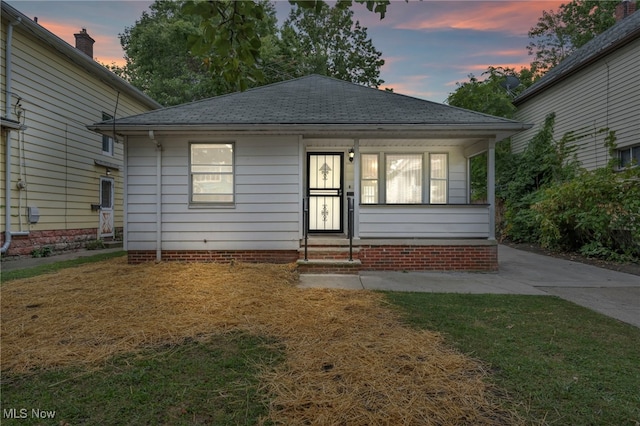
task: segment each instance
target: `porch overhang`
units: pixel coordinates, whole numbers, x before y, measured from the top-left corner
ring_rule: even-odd
[[[533,126],[529,124],[515,122],[511,123],[491,124],[465,123],[445,124],[405,124],[383,123],[372,124],[368,123],[360,124],[356,123],[352,124],[339,123],[325,124],[304,124],[258,123],[249,125],[245,124],[210,124],[196,123],[175,125],[169,124],[126,124],[116,123],[116,136],[145,136],[151,129],[156,135],[195,134],[244,135],[302,135],[306,138],[383,138],[406,139],[439,138],[453,139],[458,138],[474,138],[480,140],[485,139],[499,141]],[[98,123],[87,126],[89,130],[113,137],[114,123]]]

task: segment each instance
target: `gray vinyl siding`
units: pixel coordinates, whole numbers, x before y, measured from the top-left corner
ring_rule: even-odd
[[[360,222],[359,234],[360,238],[445,238],[449,239],[464,238],[488,238],[489,222],[489,210],[487,206],[473,205],[456,206],[452,205],[442,206],[438,205],[390,206],[371,206],[361,205],[359,218]]]
[[[597,131],[606,128],[616,131],[617,143],[619,148],[640,144],[640,85],[637,81],[637,73],[640,66],[640,40],[636,40],[592,64],[561,82],[549,88],[518,106],[516,118],[521,121],[535,124],[533,128],[512,137],[512,151],[518,153],[524,151],[528,142],[540,129],[546,116],[553,111],[556,115],[556,124],[553,137],[558,141],[566,132],[573,131],[586,136],[576,142],[578,159],[584,168],[591,169],[605,166],[609,159],[608,150],[603,146],[606,133]]]
[[[191,138],[157,139],[162,145],[162,250],[230,250],[295,249],[299,248],[301,200],[298,138],[289,136],[275,137],[207,138]],[[156,240],[156,147],[147,139],[131,139],[128,143],[128,162],[127,249],[132,250],[154,250]],[[189,142],[235,142],[235,202],[233,206],[200,206],[189,203]]]

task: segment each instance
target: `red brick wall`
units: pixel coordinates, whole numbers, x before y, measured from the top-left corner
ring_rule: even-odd
[[[51,247],[54,252],[72,250],[76,250],[83,247],[86,242],[97,239],[97,228],[89,228],[85,229],[58,230],[36,231],[30,231],[29,235],[25,236],[20,236],[12,235],[11,239],[11,243],[6,254],[8,256],[29,256],[34,249],[38,249],[46,246]],[[4,244],[5,238],[4,231],[0,239],[0,244]]]
[[[363,270],[416,271],[498,271],[497,245],[481,246],[359,246],[357,251],[354,251],[354,259],[359,259],[361,264],[357,266],[340,264],[332,265],[328,263],[308,265],[301,265],[301,272],[326,273],[344,273],[353,274]],[[251,263],[286,263],[295,262],[302,255],[297,251],[270,251],[266,250],[244,251],[162,251],[162,261],[179,261],[228,263],[232,260]],[[128,251],[128,263],[137,264],[156,260],[156,251]],[[333,259],[344,261],[348,259],[348,252],[310,252],[309,261]]]
[[[360,246],[359,258],[362,263],[362,270],[431,271],[498,271],[497,245],[488,246]]]
[[[298,250],[240,250],[218,251],[165,251],[162,252],[162,261],[169,261],[206,262],[228,263],[232,261],[251,263],[288,263],[295,262],[298,258]],[[148,251],[128,251],[128,262],[131,264],[137,264],[156,260],[156,250]]]

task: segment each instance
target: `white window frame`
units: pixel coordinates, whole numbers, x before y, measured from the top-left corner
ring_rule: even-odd
[[[640,158],[640,145],[634,145],[636,146],[631,146],[623,148],[618,148],[617,152],[619,163],[619,167],[622,169],[628,167],[636,167],[640,166],[640,161],[635,161],[634,154]],[[623,152],[627,152],[629,160],[628,162],[623,162]]]
[[[429,152],[428,155],[429,173],[427,181],[428,186],[429,204],[448,204],[449,198],[449,157],[448,153],[444,152]],[[445,159],[444,163],[446,178],[434,178],[433,173],[433,164],[432,160],[434,155],[444,155]],[[440,182],[445,182],[445,197],[444,201],[433,202],[432,198],[431,185],[433,181]]]
[[[234,142],[213,142],[200,141],[196,142],[190,142],[188,147],[189,169],[188,177],[189,181],[189,201],[190,205],[203,206],[233,206],[236,200],[235,187],[236,180],[235,176],[236,166],[236,162],[235,155],[236,151]],[[207,145],[223,147],[230,147],[231,151],[231,165],[212,164],[212,168],[217,168],[221,171],[198,172],[194,172],[192,160],[192,148],[199,145],[202,146]],[[231,193],[212,193],[208,195],[216,195],[227,196],[231,198],[218,201],[206,200],[194,200],[194,176],[201,176],[205,177],[204,181],[215,183],[219,183],[223,181],[225,177],[230,178],[232,190]],[[231,172],[223,171],[223,168],[231,166]]]
[[[101,147],[103,155],[114,156],[114,141],[112,137],[103,134],[102,139],[102,147]],[[102,121],[112,120],[113,116],[102,111]],[[105,151],[105,145],[107,149]]]
[[[422,191],[420,203],[411,203],[405,205],[423,205],[438,204],[436,205],[448,204],[449,200],[450,176],[449,153],[445,152],[365,152],[360,155],[377,156],[378,166],[377,164],[378,175],[377,179],[378,189],[378,198],[377,203],[365,203],[363,200],[363,181],[373,181],[373,179],[363,179],[363,170],[360,171],[360,181],[359,183],[361,192],[360,201],[360,205],[403,205],[405,204],[387,203],[387,177],[386,173],[387,165],[387,157],[390,155],[420,155],[422,160],[421,169],[421,177]],[[432,170],[431,155],[445,155],[445,168],[446,178],[432,178]],[[431,181],[444,181],[446,186],[444,201],[432,202],[431,197]],[[361,161],[361,167],[364,162]]]

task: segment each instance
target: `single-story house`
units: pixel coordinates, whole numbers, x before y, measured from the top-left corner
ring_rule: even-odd
[[[235,93],[90,125],[90,129],[110,136],[114,130],[125,145],[125,209],[124,242],[130,262],[179,260],[270,262],[299,262],[301,270],[356,272],[360,270],[449,270],[486,271],[497,270],[497,248],[494,231],[494,147],[497,142],[529,127],[522,123],[321,76],[313,75]],[[489,204],[470,204],[469,158],[488,151]]]

